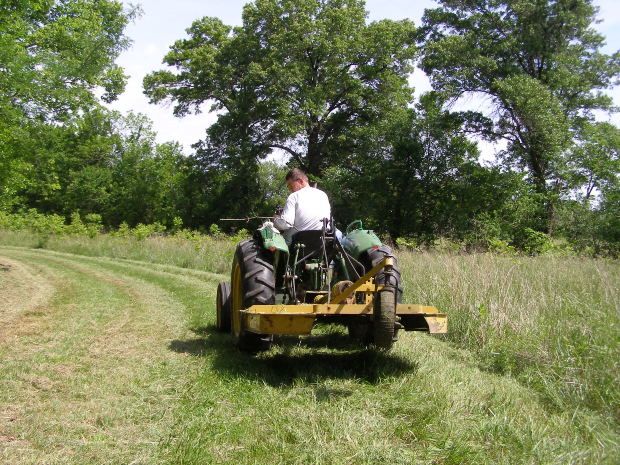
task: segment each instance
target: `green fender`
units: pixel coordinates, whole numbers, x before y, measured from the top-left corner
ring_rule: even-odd
[[[361,220],[357,220],[348,225],[346,230],[346,234],[342,240],[342,244],[346,251],[355,258],[359,258],[364,252],[374,247],[378,247],[382,245],[381,241],[375,233],[371,230],[364,230]]]
[[[284,238],[280,232],[276,229],[271,222],[265,222],[256,232],[260,237],[264,248],[272,252],[279,251],[284,253],[288,255],[289,250]]]

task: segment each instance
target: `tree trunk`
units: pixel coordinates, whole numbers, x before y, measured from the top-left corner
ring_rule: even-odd
[[[314,126],[310,132],[308,139],[307,162],[307,166],[308,174],[316,177],[320,177],[322,173],[322,157],[321,148],[319,142],[319,130],[317,126]]]
[[[553,197],[547,184],[545,156],[534,149],[530,148],[528,155],[529,159],[528,164],[534,184],[536,192],[542,195],[543,201],[543,209],[545,212],[545,217],[541,219],[543,232],[550,234],[552,231],[552,226],[555,214],[555,207]]]

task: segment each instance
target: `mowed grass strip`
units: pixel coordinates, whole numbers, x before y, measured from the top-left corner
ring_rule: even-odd
[[[13,320],[13,332],[0,347],[0,412],[0,461],[10,463],[158,463],[158,444],[173,422],[172,412],[191,371],[190,359],[170,348],[171,341],[187,335],[186,305],[168,291],[143,279],[114,273],[94,263],[80,262],[73,257],[46,252],[2,249],[0,255],[10,257],[11,262],[43,270],[56,289],[54,296],[45,306],[39,306],[36,311],[16,316]],[[194,293],[184,292],[184,300],[201,299],[204,286],[193,283]],[[1,285],[2,292],[9,292],[11,288]]]
[[[207,329],[201,339],[185,341],[187,352],[205,361],[204,370],[187,392],[168,440],[164,445],[167,463],[377,464],[441,463],[446,464],[516,464],[615,463],[617,456],[617,434],[596,415],[575,414],[550,412],[539,402],[537,394],[511,378],[481,371],[469,352],[456,350],[427,335],[406,334],[390,354],[361,350],[349,343],[346,335],[334,327],[324,327],[317,337],[303,341],[283,340],[269,352],[254,358],[240,353],[230,346],[231,342]]]
[[[316,337],[305,339],[281,339],[271,351],[253,358],[234,349],[229,336],[214,331],[213,293],[218,276],[147,264],[42,252],[46,258],[153,285],[179,302],[186,327],[183,335],[170,337],[164,350],[183,359],[186,371],[179,377],[169,376],[176,394],[170,398],[167,424],[160,423],[157,451],[144,460],[153,463],[321,463],[491,463],[615,463],[619,454],[618,433],[606,416],[587,408],[561,409],[549,404],[537,389],[519,383],[509,371],[492,370],[481,363],[478,352],[453,348],[439,339],[419,334],[406,334],[389,354],[358,349],[337,326],[318,328]],[[120,454],[99,462],[124,463]],[[153,355],[163,348],[152,345]],[[409,293],[408,300],[419,301]]]

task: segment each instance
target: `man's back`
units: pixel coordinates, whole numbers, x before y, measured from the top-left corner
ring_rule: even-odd
[[[275,226],[281,230],[286,230],[292,228],[294,232],[310,230],[320,230],[323,226],[322,219],[331,217],[331,209],[327,195],[322,190],[307,186],[290,194],[280,217],[275,219]]]

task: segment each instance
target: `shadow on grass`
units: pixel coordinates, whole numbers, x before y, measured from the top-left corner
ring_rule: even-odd
[[[343,334],[331,333],[314,336],[302,339],[294,338],[278,338],[274,348],[270,351],[254,355],[242,352],[235,347],[229,335],[220,333],[213,327],[204,327],[193,330],[198,337],[185,340],[174,340],[169,345],[170,350],[195,356],[209,357],[212,361],[212,368],[225,375],[263,382],[275,387],[288,386],[298,382],[314,383],[328,379],[345,379],[360,380],[374,384],[379,383],[384,378],[414,373],[419,369],[417,364],[394,354],[370,349],[362,349]],[[318,392],[316,397],[320,400],[340,395],[342,393]]]

